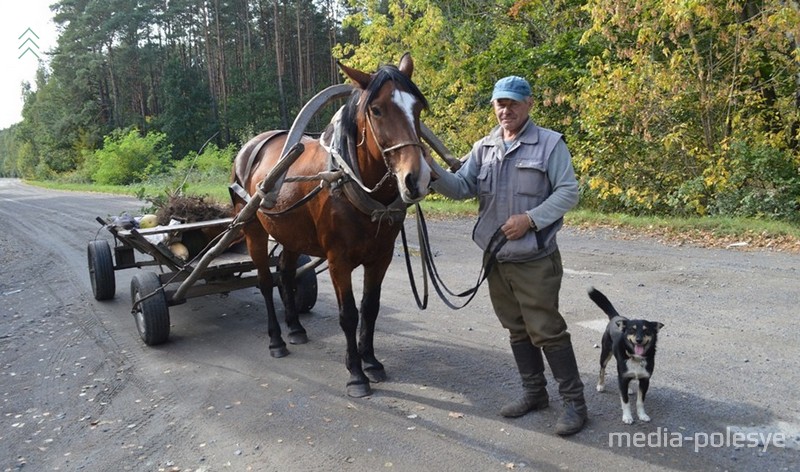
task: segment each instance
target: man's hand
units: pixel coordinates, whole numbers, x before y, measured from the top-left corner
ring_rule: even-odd
[[[506,222],[502,225],[501,229],[508,240],[514,240],[522,238],[528,231],[532,230],[529,219],[526,213],[518,214],[510,216]]]

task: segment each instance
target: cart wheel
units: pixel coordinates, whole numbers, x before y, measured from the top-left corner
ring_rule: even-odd
[[[313,269],[306,272],[296,279],[295,305],[299,313],[307,313],[313,308],[316,302],[318,293],[317,274]],[[308,255],[302,254],[298,258],[297,266],[302,266],[312,260]]]
[[[110,247],[106,240],[93,240],[89,242],[87,250],[89,274],[93,292],[95,299],[99,301],[108,300],[113,298],[115,294],[115,279],[112,255]]]
[[[169,335],[170,325],[169,311],[166,299],[158,275],[152,272],[145,272],[133,276],[131,283],[131,298],[133,305],[142,300],[136,307],[134,315],[138,331],[144,343],[150,346],[161,344],[167,341]]]

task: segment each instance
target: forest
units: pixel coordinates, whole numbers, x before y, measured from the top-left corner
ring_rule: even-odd
[[[533,121],[565,134],[581,185],[582,206],[602,211],[673,216],[718,215],[756,217],[800,223],[800,8],[796,0],[100,0],[60,0],[50,7],[61,36],[32,83],[22,85],[24,120],[0,132],[0,175],[42,180],[129,184],[184,164],[202,149],[227,165],[240,145],[263,129],[288,128],[305,101],[325,87],[344,81],[336,61],[369,71],[384,63],[396,64],[403,52],[410,52],[415,62],[414,80],[431,104],[422,120],[459,156],[496,124],[489,101],[494,81],[511,74],[527,77],[534,91]]]

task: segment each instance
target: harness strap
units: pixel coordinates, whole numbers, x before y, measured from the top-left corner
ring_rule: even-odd
[[[229,192],[232,202],[234,195],[240,198],[246,203],[250,201],[251,197],[241,185],[237,182],[234,182],[229,185]]]
[[[391,176],[391,172],[387,168],[387,172],[379,182],[371,189],[370,189],[363,184],[360,177],[357,166],[352,166],[348,159],[345,159],[333,146],[328,150],[333,159],[334,163],[349,177],[348,181],[351,181],[358,185],[362,191],[368,194],[372,193],[378,189],[383,184],[387,178]],[[370,212],[364,212],[368,214]]]
[[[363,213],[370,216],[372,222],[388,220],[389,224],[401,223],[404,219],[406,214],[406,205],[399,196],[389,205],[385,205],[373,199],[366,193],[353,180],[349,179],[342,183],[341,187],[348,200],[358,209]]]
[[[260,211],[266,215],[272,216],[281,215],[293,210],[301,206],[310,200],[314,197],[326,186],[323,181],[309,193],[289,207],[279,211],[271,212],[273,211],[267,211],[264,207],[260,208]],[[257,188],[257,193],[261,194],[263,199],[264,192],[261,188]]]
[[[279,131],[268,136],[264,139],[256,144],[248,157],[248,158],[243,176],[236,176],[241,180],[241,184],[244,184],[246,179],[250,176],[250,173],[258,155],[264,145],[268,142],[274,137],[281,134],[286,134],[286,131]]]
[[[449,308],[457,310],[463,308],[474,298],[480,286],[488,276],[496,262],[496,255],[508,241],[500,227],[496,230],[483,254],[482,266],[478,275],[478,279],[474,287],[459,293],[454,293],[443,282],[434,263],[429,241],[427,226],[420,206],[416,203],[417,225],[420,243],[421,258],[423,262],[423,278],[426,283],[424,301],[420,301],[413,278],[407,246],[405,246],[405,255],[413,292],[419,309],[424,309],[427,305],[427,281],[426,270],[430,272],[432,284],[440,298]],[[450,295],[458,298],[469,297],[462,305],[457,306],[444,295],[444,290]],[[404,246],[406,242],[404,228],[401,229]]]

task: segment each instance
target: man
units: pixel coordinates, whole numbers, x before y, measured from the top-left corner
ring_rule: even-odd
[[[566,322],[559,312],[559,294],[563,272],[556,236],[563,223],[563,215],[578,203],[578,187],[569,151],[561,134],[538,126],[529,119],[532,102],[530,86],[525,79],[511,75],[496,82],[491,100],[499,126],[475,144],[457,173],[449,173],[431,160],[435,180],[431,185],[437,192],[454,199],[479,197],[479,217],[473,231],[473,239],[483,250],[496,245],[495,233],[499,227],[507,241],[496,254],[496,262],[488,275],[489,293],[494,310],[502,326],[508,329],[512,352],[522,379],[523,397],[502,407],[500,413],[506,417],[516,417],[547,407],[549,402],[544,371],[543,350],[565,405],[555,429],[558,435],[572,435],[582,429],[587,419],[587,411],[580,377]]]

